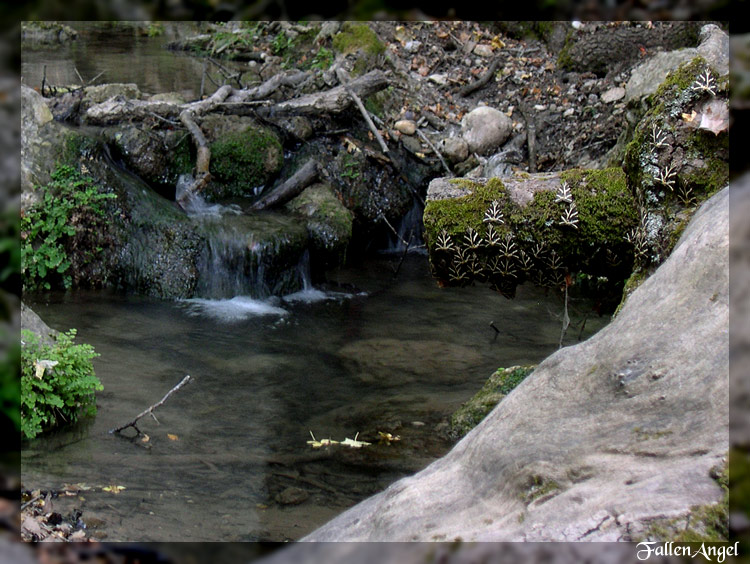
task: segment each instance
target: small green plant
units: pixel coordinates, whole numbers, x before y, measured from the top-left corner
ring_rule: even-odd
[[[94,372],[92,359],[99,356],[89,344],[74,344],[76,329],[71,329],[66,333],[60,333],[53,345],[42,343],[35,334],[27,330],[22,330],[21,375],[21,429],[23,437],[27,439],[33,438],[42,432],[62,423],[74,423],[80,415],[92,415],[96,413],[95,392],[104,389]]]
[[[163,35],[165,31],[164,24],[161,22],[152,22],[148,25],[147,32],[148,37],[158,37]]]
[[[325,47],[321,47],[315,54],[310,64],[310,69],[326,70],[330,67],[333,62],[334,58],[333,52]]]
[[[285,54],[287,50],[291,50],[294,46],[294,40],[287,35],[284,31],[280,31],[274,38],[271,43],[271,48],[274,55],[281,55]]]
[[[344,160],[343,165],[344,170],[341,174],[341,178],[349,178],[347,179],[355,180],[360,177],[359,163],[353,158],[346,156]]]
[[[102,193],[91,177],[85,176],[73,167],[68,165],[60,165],[51,175],[51,182],[42,189],[42,200],[27,210],[21,219],[21,263],[24,286],[27,290],[50,289],[60,278],[66,290],[72,283],[72,278],[67,272],[71,264],[65,245],[80,231],[96,229],[97,220],[105,214],[101,205],[102,200],[117,197],[113,194]]]

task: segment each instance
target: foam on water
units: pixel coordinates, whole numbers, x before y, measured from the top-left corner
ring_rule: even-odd
[[[241,321],[249,318],[261,316],[283,316],[288,314],[287,310],[273,305],[274,300],[259,300],[244,296],[236,296],[230,299],[220,299],[216,300],[195,298],[181,301],[186,304],[188,314],[196,316],[207,316],[220,321],[229,322]]]

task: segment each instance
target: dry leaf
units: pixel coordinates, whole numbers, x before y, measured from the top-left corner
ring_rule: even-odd
[[[109,492],[115,494],[119,494],[122,490],[126,489],[126,487],[113,484],[111,484],[111,485],[103,487],[101,491]]]
[[[177,435],[168,433],[167,436],[170,440],[175,441],[179,440],[179,438]]]
[[[692,123],[695,119],[698,114],[697,114],[694,109],[690,114],[682,113],[682,120],[688,123]]]
[[[150,438],[147,434],[144,433],[144,435],[141,439],[141,442],[145,443],[149,442]]]
[[[347,438],[339,444],[343,446],[348,446],[354,448],[360,448],[364,446],[369,446],[372,444],[367,442],[357,440],[358,436],[358,432],[353,439]]]
[[[729,115],[727,103],[718,99],[713,99],[703,106],[700,123],[698,127],[712,132],[716,135],[723,131],[727,130],[729,125]]]

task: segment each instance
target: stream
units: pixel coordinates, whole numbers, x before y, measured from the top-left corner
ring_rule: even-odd
[[[279,541],[299,539],[351,506],[380,491],[399,478],[413,474],[447,452],[453,444],[446,436],[447,419],[461,404],[473,396],[497,368],[539,362],[558,348],[563,308],[561,295],[525,284],[511,301],[482,286],[440,289],[431,277],[425,253],[405,253],[392,241],[391,253],[373,254],[351,267],[328,272],[325,286],[313,287],[303,260],[298,271],[301,292],[266,297],[221,276],[206,298],[169,301],[106,291],[81,291],[24,295],[24,300],[55,330],[78,329],[77,342],[92,344],[100,355],[93,364],[105,390],[97,394],[97,416],[24,444],[22,455],[23,487],[60,490],[78,484],[79,495],[55,499],[55,511],[66,514],[80,510],[92,537],[114,541]],[[164,38],[135,37],[115,28],[104,34],[93,25],[72,47],[24,51],[22,70],[26,83],[36,87],[45,64],[48,81],[58,84],[72,83],[75,69],[88,78],[105,69],[107,81],[134,81],[147,91],[195,90],[201,64],[186,56],[163,51]],[[610,318],[596,315],[590,302],[573,298],[569,305],[571,322],[564,344],[571,345],[601,329]],[[107,431],[126,423],[159,400],[189,373],[192,381],[137,425],[145,436],[128,429],[117,435]],[[355,440],[371,443],[358,448],[337,444],[314,449],[312,439]],[[402,239],[422,216],[417,206],[397,228]],[[399,439],[382,441],[380,432]],[[140,78],[126,74],[136,68]]]
[[[373,257],[356,269],[334,272],[330,279],[357,292],[333,292],[311,288],[285,298],[165,301],[105,292],[76,292],[27,296],[30,306],[55,329],[78,328],[78,341],[92,344],[101,356],[93,362],[105,389],[97,394],[98,416],[26,444],[22,454],[23,486],[59,489],[66,484],[84,484],[95,489],[61,501],[84,512],[94,535],[112,540],[175,541],[243,541],[296,539],[399,478],[414,473],[449,450],[451,444],[441,432],[441,422],[480,388],[496,367],[539,362],[558,347],[562,300],[524,284],[512,302],[484,288],[439,289],[430,277],[426,257],[412,253],[394,278],[395,256]],[[138,426],[150,439],[144,443],[131,428],[116,436],[107,431],[123,424],[160,399],[188,373],[193,380],[155,411],[158,422],[145,417]],[[336,445],[315,449],[309,443],[311,430],[317,440],[351,438],[374,443],[359,449]],[[607,318],[592,316],[586,322],[583,339],[603,326]],[[571,307],[573,323],[580,323],[588,304],[578,303]],[[379,432],[401,436],[398,442],[378,443]],[[116,496],[100,489],[113,484],[126,487]],[[566,345],[576,341],[578,329],[570,328]],[[502,331],[498,335],[488,326],[491,320]]]

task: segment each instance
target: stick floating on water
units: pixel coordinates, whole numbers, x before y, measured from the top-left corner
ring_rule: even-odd
[[[117,433],[129,427],[133,427],[140,436],[141,432],[137,427],[136,423],[139,419],[148,414],[150,414],[153,418],[153,410],[165,403],[171,394],[175,392],[185,385],[190,379],[190,375],[187,375],[175,386],[158,402],[139,414],[131,421],[121,426],[109,430],[109,434]]]

